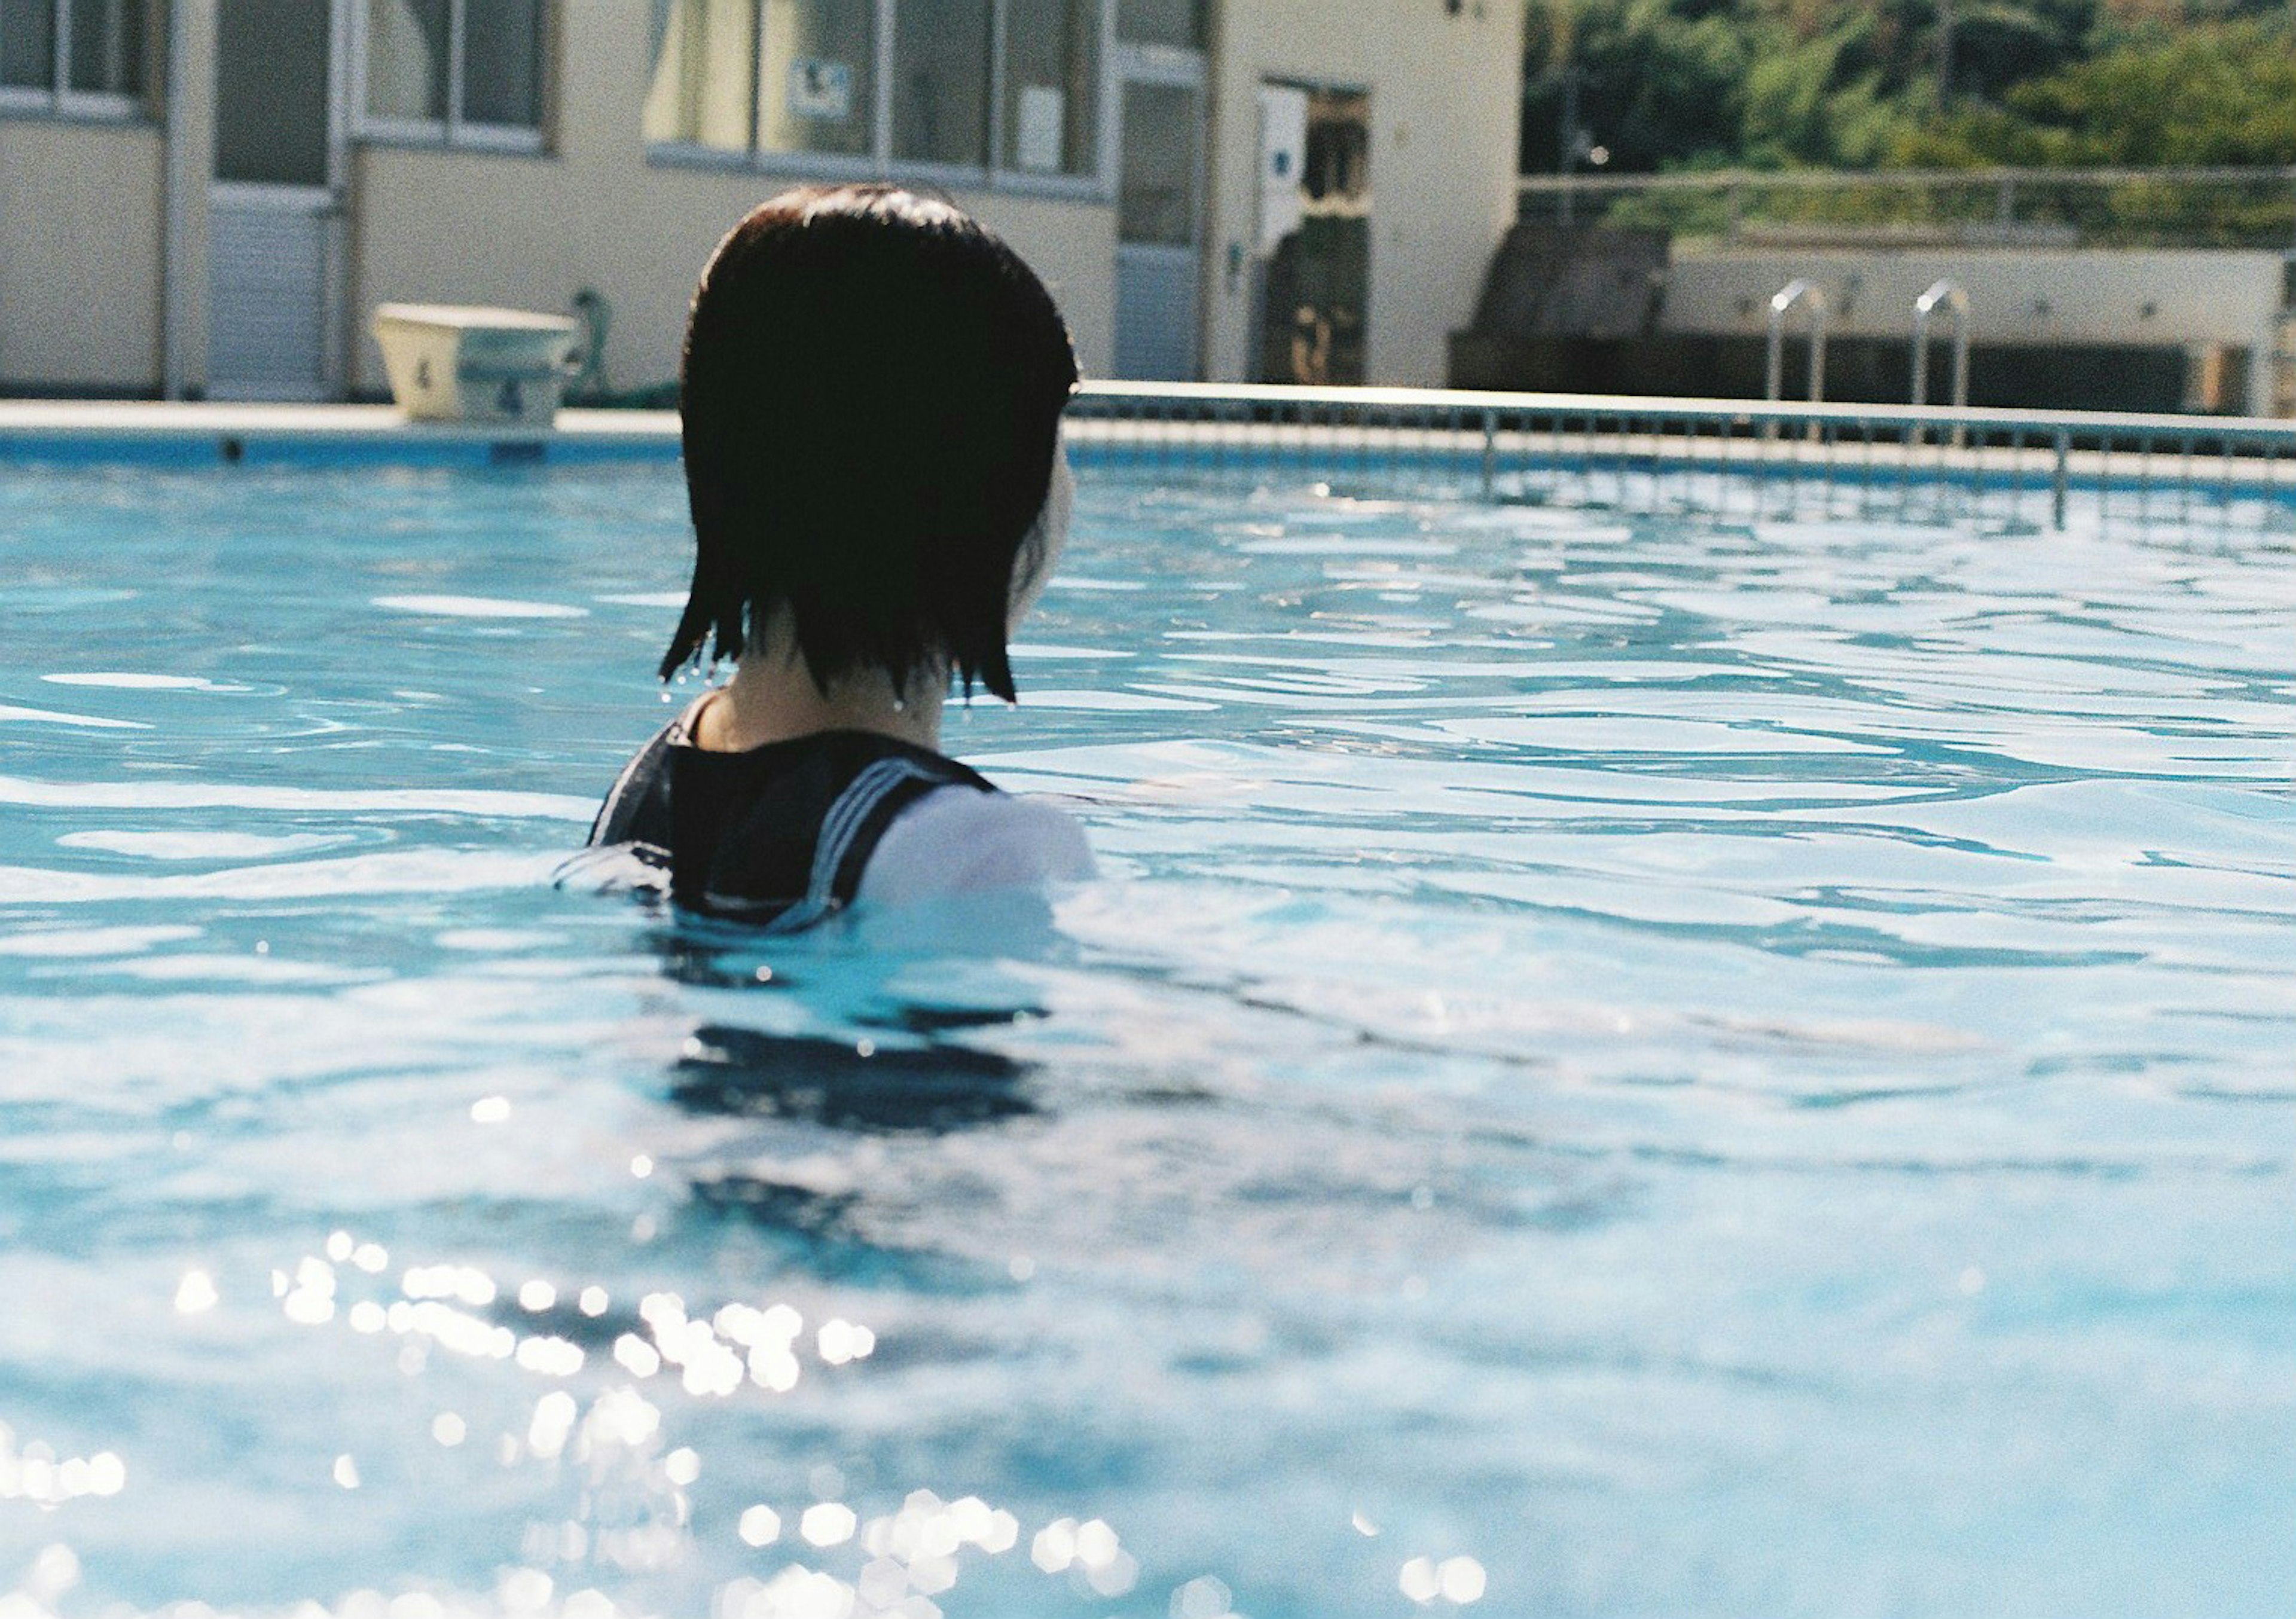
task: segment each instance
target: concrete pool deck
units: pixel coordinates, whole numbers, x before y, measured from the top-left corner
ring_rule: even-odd
[[[676,412],[566,409],[548,426],[414,422],[395,405],[367,405],[117,402],[0,400],[0,459],[146,459],[172,451],[166,458],[234,460],[280,453],[382,460],[481,459],[522,449],[536,459],[552,446],[570,458],[611,458],[618,455],[676,456],[679,423]]]

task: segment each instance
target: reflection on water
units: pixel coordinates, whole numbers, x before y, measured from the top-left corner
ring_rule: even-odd
[[[2288,1052],[2296,1041],[2288,552],[2128,525],[2062,536],[1939,523],[1622,521],[1595,511],[1086,479],[1073,562],[1017,658],[1024,704],[951,708],[952,746],[1007,784],[1070,796],[1111,875],[1062,895],[872,917],[774,941],[545,882],[660,707],[645,679],[684,552],[682,491],[666,470],[593,473],[41,474],[2,480],[0,734],[0,1593],[7,1615],[581,1616],[1379,1619],[1402,1613],[2254,1613],[2295,1587],[2296,1305]],[[139,634],[92,657],[84,617],[97,609]]]

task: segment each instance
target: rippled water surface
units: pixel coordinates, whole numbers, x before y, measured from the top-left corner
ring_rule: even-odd
[[[1383,503],[1320,487],[1153,485],[1087,467],[1077,539],[1018,659],[1025,702],[951,713],[950,748],[1013,787],[1072,796],[1106,875],[1055,900],[885,915],[792,942],[718,932],[545,880],[628,749],[665,715],[651,679],[687,556],[675,471],[23,471],[0,492],[0,1593],[8,1614],[331,1610],[367,1619],[524,1615],[1253,1615],[2263,1614],[2296,1602],[2296,809],[2290,796],[2296,556],[2267,538],[1857,522],[1664,522],[1541,507]]]

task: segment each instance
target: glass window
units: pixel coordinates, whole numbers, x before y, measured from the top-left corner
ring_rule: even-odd
[[[756,0],[656,0],[655,58],[642,115],[643,133],[648,143],[692,144],[745,152],[751,148],[751,119],[754,98]]]
[[[456,139],[466,126],[537,132],[542,124],[542,52],[546,0],[365,0],[364,56],[365,115],[395,134],[412,125],[434,138]]]
[[[222,181],[308,186],[325,185],[329,177],[329,14],[327,6],[309,0],[234,0],[217,8],[216,139],[216,177]]]
[[[1199,111],[1197,89],[1136,80],[1124,86],[1122,109],[1125,127],[1119,197],[1119,241],[1128,245],[1189,246],[1196,240]]]
[[[991,0],[912,0],[897,10],[893,44],[893,160],[985,168],[988,158],[988,86],[992,12]]]
[[[464,0],[464,18],[462,121],[530,129],[539,127],[542,114],[540,73],[543,18],[541,0]]]
[[[146,25],[143,0],[70,0],[68,11],[70,36],[69,63],[70,88],[78,92],[119,94],[139,94],[144,83],[143,61]]]
[[[0,87],[54,89],[55,0],[0,0]]]
[[[448,0],[368,0],[365,40],[366,111],[374,118],[400,121],[443,122],[447,113],[450,59]]]
[[[1030,173],[1083,175],[1096,173],[1101,0],[1007,0],[1004,72],[1004,168]]]
[[[1205,40],[1205,0],[1117,0],[1117,29],[1119,37],[1128,41],[1201,49]]]
[[[0,0],[0,89],[27,90],[46,94],[135,98],[144,91],[150,29],[148,0]],[[111,110],[82,100],[72,110],[78,112]],[[60,54],[62,60],[63,82],[58,78]]]
[[[761,146],[771,151],[823,152],[866,157],[873,149],[875,116],[876,0],[766,0],[761,69]]]
[[[701,146],[765,160],[784,155],[841,159],[843,170],[958,169],[1091,179],[1103,173],[1104,37],[1111,0],[651,0],[654,31],[641,129],[650,146]]]

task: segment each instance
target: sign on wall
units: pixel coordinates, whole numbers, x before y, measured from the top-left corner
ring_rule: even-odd
[[[1063,168],[1066,96],[1057,86],[1023,86],[1019,94],[1016,161],[1021,169],[1056,173]]]
[[[1304,214],[1303,173],[1308,139],[1309,96],[1306,89],[1267,82],[1259,87],[1260,159],[1259,179],[1259,252],[1263,256],[1272,254],[1283,240],[1300,228]]]
[[[796,58],[791,61],[788,91],[788,109],[791,116],[816,121],[837,122],[849,119],[852,108],[852,71],[849,63],[824,59]]]

